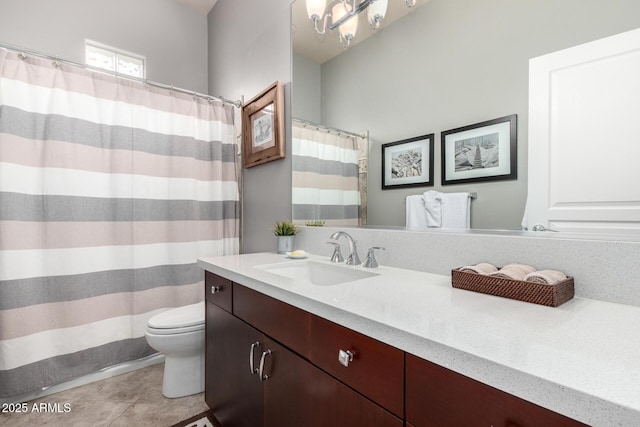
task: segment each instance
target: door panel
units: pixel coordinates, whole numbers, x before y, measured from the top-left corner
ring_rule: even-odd
[[[529,230],[537,223],[553,230],[579,232],[640,234],[640,187],[634,184],[640,181],[640,169],[634,166],[635,159],[640,158],[640,145],[637,141],[640,134],[640,103],[640,78],[640,30],[635,30],[536,58],[530,60],[529,115],[529,165],[527,219]]]

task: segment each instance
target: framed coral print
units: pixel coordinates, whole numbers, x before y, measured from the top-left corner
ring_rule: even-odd
[[[285,138],[283,89],[281,82],[275,82],[270,86],[245,104],[242,109],[242,139],[243,167],[248,168],[262,164],[285,157]]]
[[[382,190],[406,187],[425,186],[433,186],[434,144],[434,133],[390,143],[382,144]]]
[[[441,161],[442,185],[475,182],[480,182],[517,179],[517,114],[507,116],[446,131],[441,133]]]

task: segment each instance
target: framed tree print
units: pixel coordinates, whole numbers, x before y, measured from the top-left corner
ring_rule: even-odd
[[[382,190],[397,188],[421,186],[433,186],[434,144],[434,133],[390,143],[382,144]]]

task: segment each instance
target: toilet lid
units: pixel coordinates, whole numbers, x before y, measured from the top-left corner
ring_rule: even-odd
[[[203,301],[198,303],[168,310],[151,317],[148,322],[148,327],[155,329],[168,329],[185,328],[195,326],[200,326],[204,325],[205,315],[205,306]]]

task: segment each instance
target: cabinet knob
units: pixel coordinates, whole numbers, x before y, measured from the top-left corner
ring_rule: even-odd
[[[268,350],[263,352],[261,357],[259,371],[259,376],[261,381],[264,381],[270,378],[268,375],[264,374],[264,367],[266,359],[266,357],[272,353],[272,350],[268,349],[266,349]]]
[[[346,367],[348,367],[350,362],[352,362],[354,358],[354,353],[348,350],[344,350],[340,349],[339,351],[338,358],[339,363]]]
[[[249,361],[251,374],[257,374],[259,370],[254,367],[254,350],[255,348],[260,346],[262,344],[259,342],[255,342],[251,344],[250,350]]]
[[[220,286],[211,286],[211,294],[216,294],[222,291],[224,289]]]

